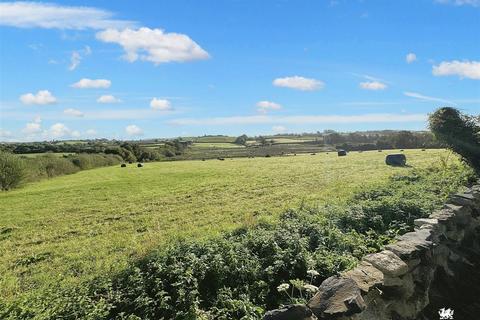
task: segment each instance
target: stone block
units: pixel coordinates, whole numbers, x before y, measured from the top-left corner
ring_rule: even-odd
[[[405,274],[408,270],[407,264],[395,254],[391,251],[385,250],[378,253],[370,254],[364,257],[363,260],[372,264],[376,268],[386,275],[386,276],[395,277]]]

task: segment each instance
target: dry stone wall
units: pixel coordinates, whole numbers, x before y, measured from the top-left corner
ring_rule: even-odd
[[[415,231],[400,236],[396,242],[387,246],[383,251],[365,256],[356,268],[340,275],[331,277],[322,282],[316,295],[305,305],[293,305],[267,312],[263,320],[356,319],[360,320],[385,319],[439,319],[443,308],[444,316],[451,316],[455,319],[480,319],[480,181],[466,191],[452,196],[442,209],[434,212],[427,218],[415,220]]]

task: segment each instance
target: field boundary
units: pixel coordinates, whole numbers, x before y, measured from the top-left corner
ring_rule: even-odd
[[[429,217],[415,220],[415,231],[400,236],[395,243],[386,246],[386,250],[365,256],[356,268],[336,276],[328,278],[322,282],[316,295],[305,305],[288,305],[280,309],[270,311],[265,314],[264,320],[295,319],[313,320],[319,319],[419,319],[424,315],[429,318],[433,315],[437,316],[438,312],[457,316],[461,314],[460,318],[474,318],[473,310],[480,304],[474,298],[479,296],[480,287],[476,284],[480,275],[480,238],[478,230],[480,225],[480,181],[463,193],[452,195],[442,209],[433,212]]]

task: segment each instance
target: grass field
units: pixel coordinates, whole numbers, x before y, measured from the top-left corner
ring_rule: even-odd
[[[179,236],[205,238],[244,224],[249,225],[260,219],[273,219],[286,208],[298,206],[303,201],[310,203],[342,203],[364,186],[383,182],[394,173],[410,171],[412,167],[424,167],[436,162],[447,152],[441,150],[405,150],[410,167],[389,167],[384,164],[385,152],[353,152],[339,159],[335,153],[325,154],[265,158],[147,163],[143,169],[133,166],[100,168],[30,184],[21,189],[0,194],[0,296],[9,300],[15,295],[55,281],[81,281],[109,271],[121,268],[129,258],[144,254],[156,246]]]

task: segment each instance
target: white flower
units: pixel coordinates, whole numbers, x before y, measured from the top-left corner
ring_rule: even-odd
[[[308,275],[314,277],[319,275],[319,273],[315,270],[308,270],[307,273]]]
[[[310,284],[306,284],[305,286],[304,284],[304,288],[307,292],[311,293],[314,293],[318,291],[318,287]]]
[[[279,292],[283,292],[288,290],[290,287],[291,286],[287,283],[284,283],[282,284],[277,287],[277,291]]]

